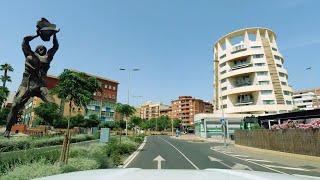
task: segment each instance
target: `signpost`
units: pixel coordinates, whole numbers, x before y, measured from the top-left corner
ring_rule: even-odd
[[[100,143],[104,143],[109,142],[110,133],[110,129],[108,128],[101,128],[100,135]]]

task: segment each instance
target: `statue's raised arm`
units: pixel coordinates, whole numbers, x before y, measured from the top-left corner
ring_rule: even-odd
[[[22,49],[25,56],[26,57],[30,55],[34,55],[34,53],[31,48],[29,43],[34,39],[40,35],[36,35],[32,36],[32,35],[30,36],[26,36],[23,38]]]
[[[48,59],[50,62],[53,58],[53,57],[57,51],[59,47],[59,44],[57,38],[56,33],[54,33],[53,38],[53,46],[50,50],[49,48],[47,55],[48,55]]]

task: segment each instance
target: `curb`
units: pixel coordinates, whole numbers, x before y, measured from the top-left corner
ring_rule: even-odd
[[[320,163],[320,157],[316,156],[305,155],[301,154],[297,154],[285,152],[271,150],[267,149],[263,149],[252,147],[246,146],[235,144],[233,145],[237,148],[238,148],[246,150],[259,152],[263,153],[276,154],[279,156],[283,156],[285,157],[297,159],[310,161],[315,162],[316,162]]]

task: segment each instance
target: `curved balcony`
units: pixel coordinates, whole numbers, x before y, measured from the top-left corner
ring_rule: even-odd
[[[224,91],[222,93],[223,96],[228,95],[234,94],[238,94],[248,92],[254,92],[263,90],[272,89],[272,85],[249,85],[247,86],[235,87],[231,87],[231,88]]]
[[[261,71],[268,71],[267,67],[262,67],[252,66],[250,67],[251,66],[247,67],[230,71],[224,74],[222,74],[220,79],[228,78],[234,76],[245,74],[258,72]]]
[[[275,104],[271,105],[262,105],[251,104],[244,106],[236,106],[224,109],[225,111],[225,113],[233,113],[250,112],[259,112],[263,113],[267,111],[274,111],[278,112],[280,110],[292,110],[292,106],[288,105],[282,105],[284,104],[279,105]]]

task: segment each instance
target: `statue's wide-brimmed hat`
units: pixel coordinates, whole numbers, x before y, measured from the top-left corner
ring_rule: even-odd
[[[37,28],[42,31],[57,31],[55,32],[59,31],[56,26],[56,25],[51,23],[45,18],[40,18],[42,19],[38,21],[37,24]]]

